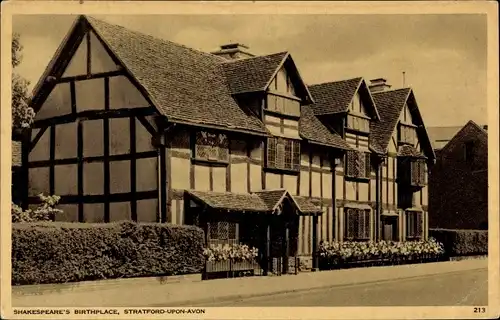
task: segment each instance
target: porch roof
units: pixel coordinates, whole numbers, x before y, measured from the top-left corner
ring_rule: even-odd
[[[279,207],[284,198],[289,197],[295,204],[300,215],[314,215],[321,214],[322,210],[304,197],[293,196],[287,191],[282,188],[277,190],[264,190],[252,193],[242,194],[227,192],[197,191],[185,191],[196,200],[203,203],[209,207],[215,209],[234,211],[272,213]]]

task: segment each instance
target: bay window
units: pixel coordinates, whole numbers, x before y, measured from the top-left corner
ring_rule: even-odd
[[[398,133],[398,139],[400,144],[407,144],[414,145],[416,140],[416,130],[414,126],[404,124],[400,123]]]
[[[271,94],[267,94],[267,110],[287,115],[295,116],[300,118],[300,101],[294,99],[283,97],[279,95]]]
[[[369,120],[363,117],[358,116],[350,114],[348,114],[347,119],[347,126],[345,126],[349,129],[358,131],[368,133],[370,130],[369,126],[370,122]]]

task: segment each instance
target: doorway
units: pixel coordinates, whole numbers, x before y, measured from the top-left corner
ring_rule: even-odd
[[[396,216],[391,216],[389,217],[385,217],[383,218],[382,229],[382,236],[383,240],[388,241],[397,241],[398,239],[398,217]]]

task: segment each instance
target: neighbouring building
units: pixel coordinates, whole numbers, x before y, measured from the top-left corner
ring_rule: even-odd
[[[436,162],[429,177],[429,227],[434,228],[465,229],[487,229],[488,213],[488,144],[486,126],[480,126],[470,120],[466,125],[457,131],[442,148],[436,151]]]
[[[289,52],[284,52],[256,57],[240,44],[227,45],[212,53],[204,53],[86,16],[79,16],[35,88],[33,101],[36,117],[28,146],[29,190],[24,197],[32,204],[40,192],[60,195],[63,214],[57,219],[86,222],[105,222],[125,219],[199,225],[205,230],[208,243],[244,242],[258,247],[267,256],[312,256],[321,240],[330,241],[391,239],[400,241],[427,238],[427,169],[435,158],[413,91],[409,88],[390,90],[384,79],[377,79],[369,84],[362,78],[307,86]]]

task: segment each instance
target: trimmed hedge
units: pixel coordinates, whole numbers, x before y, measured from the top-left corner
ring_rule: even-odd
[[[429,229],[429,236],[434,238],[443,244],[446,255],[450,257],[456,256],[473,255],[482,255],[488,253],[488,231],[484,230],[470,230],[448,229]]]
[[[204,235],[202,230],[194,226],[153,223],[136,223],[126,221],[122,222],[96,224],[57,222],[13,223],[12,236],[12,285],[51,283],[59,283],[79,281],[118,278],[176,275],[202,272],[205,260],[203,254]]]

